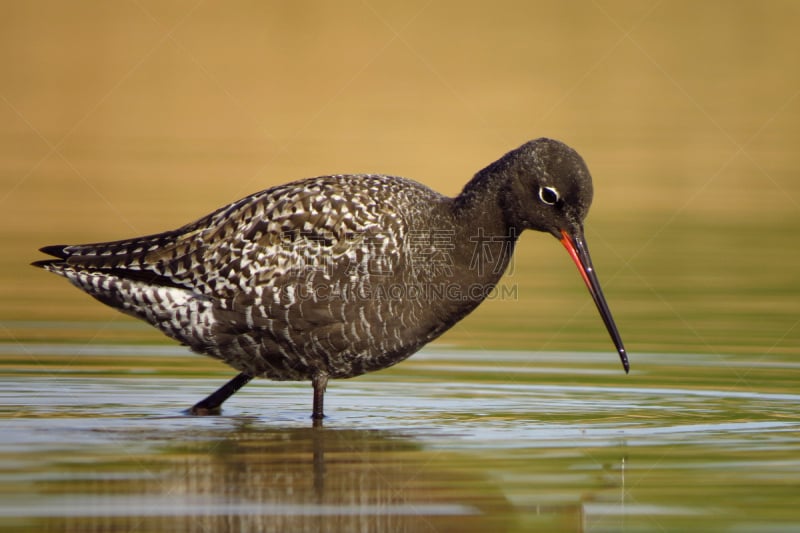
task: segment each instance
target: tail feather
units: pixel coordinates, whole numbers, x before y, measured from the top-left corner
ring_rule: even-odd
[[[187,280],[178,280],[169,270],[168,264],[191,252],[191,244],[180,239],[185,236],[176,231],[132,239],[100,243],[73,245],[53,245],[42,247],[40,251],[56,258],[33,261],[31,265],[72,279],[78,273],[97,273],[120,279],[125,279],[163,286],[187,288]]]
[[[63,245],[52,245],[40,248],[39,251],[57,258],[57,259],[49,258],[51,259],[40,260],[32,262],[30,265],[52,271],[57,271],[59,265],[66,265],[65,261],[70,255],[64,250],[69,246]]]
[[[32,266],[45,269],[46,270],[53,270],[53,266],[54,267],[59,264],[64,264],[61,259],[48,259],[42,260],[32,262],[31,265]]]
[[[46,246],[39,249],[42,252],[60,259],[66,259],[70,254],[66,251],[67,245],[49,245],[51,246]],[[39,262],[45,262],[44,260]]]
[[[186,239],[187,235],[172,231],[133,239],[96,243],[73,245],[52,245],[43,247],[39,251],[57,258],[38,261],[31,264],[38,267],[46,268],[61,262],[77,269],[94,270],[123,269],[149,269],[156,266],[160,259],[174,259],[178,252],[186,252],[190,246]]]

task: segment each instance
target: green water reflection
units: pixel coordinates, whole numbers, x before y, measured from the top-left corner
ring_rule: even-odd
[[[392,370],[359,379],[333,382],[329,390],[329,417],[322,428],[312,428],[309,420],[310,386],[259,381],[242,390],[219,417],[183,417],[179,412],[222,382],[227,375],[189,379],[155,372],[141,376],[136,370],[88,371],[80,363],[63,372],[34,372],[24,364],[4,363],[0,379],[0,415],[3,427],[0,523],[18,531],[196,530],[333,531],[371,530],[412,531],[622,531],[792,530],[800,525],[796,501],[800,471],[800,397],[794,389],[800,368],[791,362],[754,365],[739,357],[641,355],[631,376],[616,379],[616,361],[607,354],[427,351]],[[199,359],[177,351],[139,356],[140,368],[163,359],[167,367]],[[74,355],[80,347],[54,344],[50,361],[92,359],[94,355]],[[139,346],[117,347],[122,354],[130,365]],[[740,387],[725,386],[719,376],[740,375]],[[46,345],[39,345],[37,357],[46,358]]]

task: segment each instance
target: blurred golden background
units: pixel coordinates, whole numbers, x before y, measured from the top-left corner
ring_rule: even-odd
[[[246,194],[294,179],[338,172],[376,172],[410,177],[452,196],[478,170],[529,139],[545,136],[561,139],[583,154],[595,179],[595,201],[587,223],[587,234],[601,281],[635,365],[635,352],[705,352],[775,357],[797,355],[800,338],[800,287],[798,237],[800,226],[800,70],[798,66],[800,3],[793,1],[433,1],[247,2],[134,0],[129,2],[1,2],[0,9],[0,338],[5,343],[41,340],[167,342],[159,333],[95,302],[59,278],[27,266],[42,245],[112,240],[175,228]],[[574,267],[558,242],[544,234],[524,236],[505,285],[516,288],[516,298],[488,301],[440,341],[468,348],[603,350],[614,361],[613,347]]]

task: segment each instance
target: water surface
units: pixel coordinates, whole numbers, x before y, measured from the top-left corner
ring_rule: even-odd
[[[192,417],[181,412],[230,376],[190,378],[133,369],[101,372],[70,363],[71,370],[56,374],[5,363],[0,380],[0,414],[3,424],[0,523],[18,531],[141,530],[394,531],[526,531],[534,528],[576,531],[795,530],[800,524],[796,501],[800,483],[800,395],[793,389],[800,367],[790,362],[755,365],[742,359],[702,355],[638,354],[631,376],[623,375],[613,354],[427,351],[386,372],[331,384],[327,397],[328,418],[320,429],[310,423],[311,388],[307,385],[255,381],[230,400],[220,417]],[[116,354],[148,364],[203,361],[177,348],[115,346]],[[102,355],[80,354],[84,347],[19,345],[28,357],[68,358],[73,362]],[[717,377],[730,372],[746,373],[741,387],[720,386]]]

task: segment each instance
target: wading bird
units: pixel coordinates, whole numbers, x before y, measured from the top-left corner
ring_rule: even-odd
[[[446,197],[413,180],[382,175],[334,175],[301,180],[252,194],[179,229],[153,235],[106,243],[46,246],[40,250],[55,257],[32,264],[60,275],[104,304],[145,321],[197,352],[222,360],[241,373],[190,409],[194,414],[218,413],[223,402],[254,377],[283,380],[311,381],[314,389],[312,419],[323,419],[323,395],[330,379],[347,378],[389,367],[409,357],[475,309],[495,287],[507,267],[520,232],[531,229],[553,234],[567,249],[588,288],[627,372],[629,368],[627,355],[595,273],[584,236],[583,224],[593,197],[592,179],[583,159],[563,142],[542,138],[523,144],[476,174],[457,197]]]

